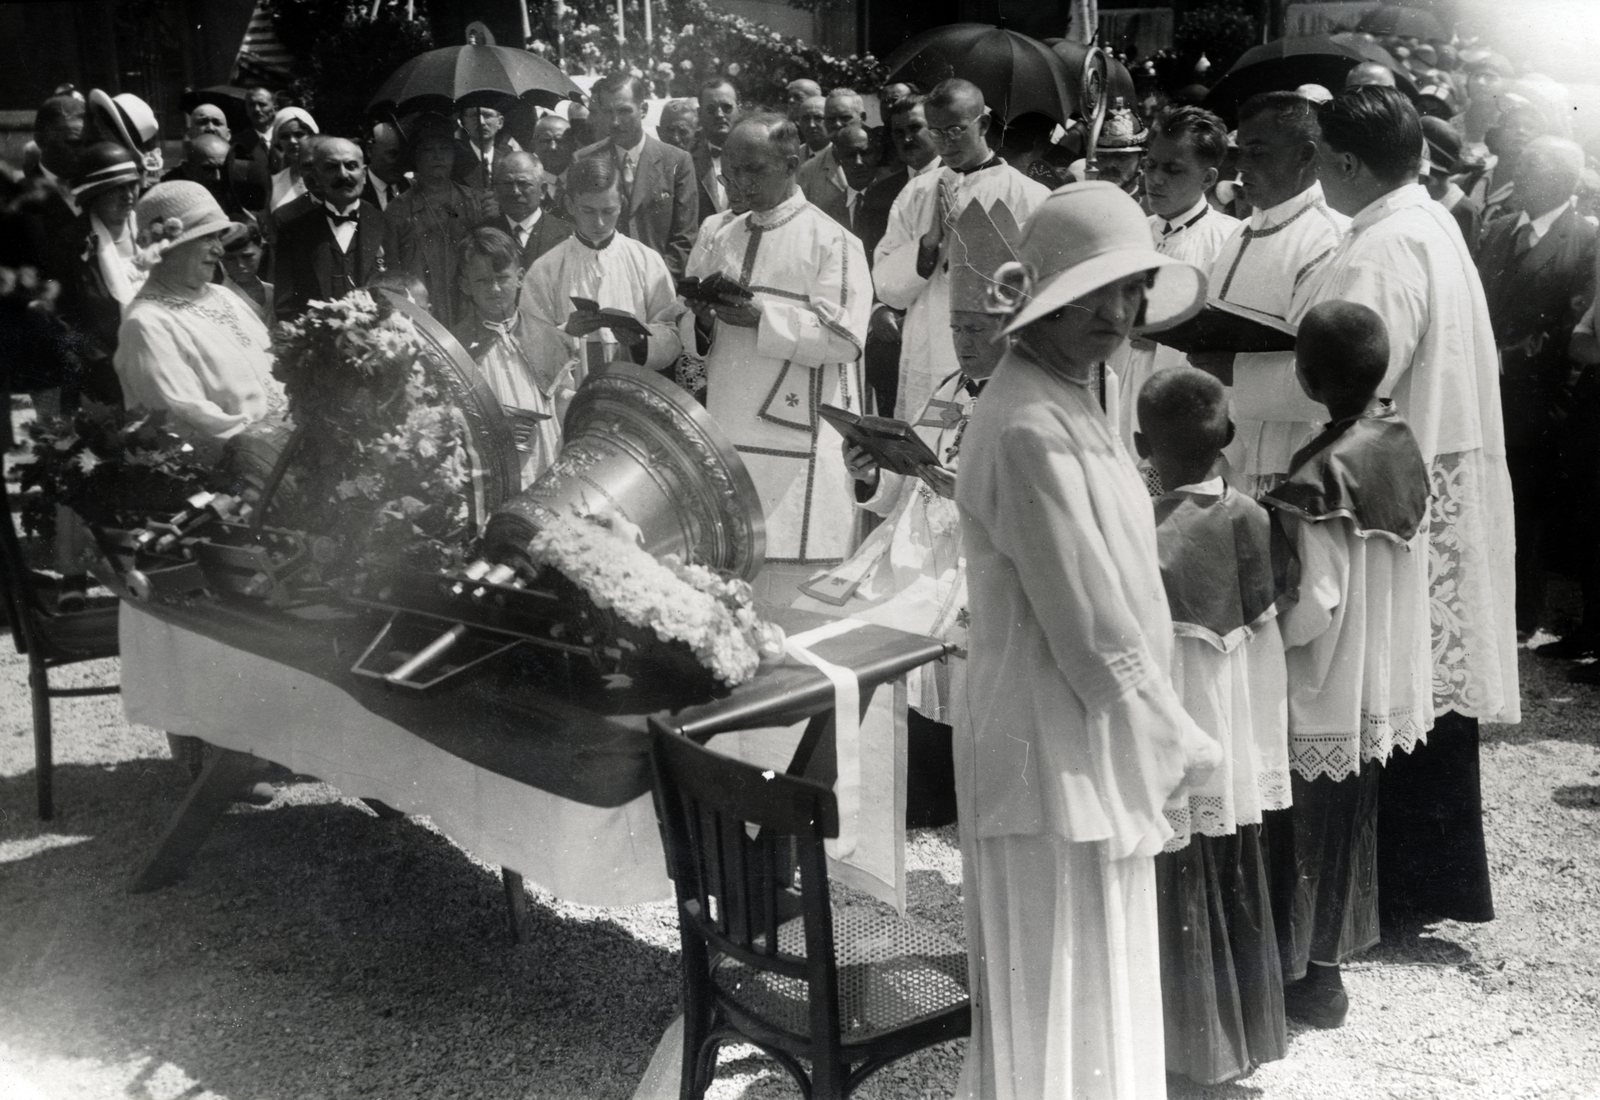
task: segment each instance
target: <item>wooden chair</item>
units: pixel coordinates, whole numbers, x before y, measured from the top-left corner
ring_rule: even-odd
[[[941,934],[863,905],[832,907],[823,840],[838,834],[838,809],[833,791],[811,780],[770,772],[724,757],[668,731],[652,720],[652,758],[657,811],[677,895],[684,970],[684,1045],[680,1099],[700,1100],[714,1077],[718,1048],[728,1042],[750,1042],[784,1065],[809,1100],[840,1100],[882,1066],[926,1046],[968,1035],[972,1024],[965,949]]]
[[[51,687],[48,671],[65,665],[119,656],[117,598],[91,596],[84,609],[63,613],[55,608],[56,581],[28,567],[10,506],[10,491],[5,489],[7,507],[4,522],[0,524],[0,587],[4,596],[6,614],[18,652],[28,656],[35,742],[38,815],[43,821],[53,817],[53,761],[51,699],[116,694],[120,685],[73,688]]]

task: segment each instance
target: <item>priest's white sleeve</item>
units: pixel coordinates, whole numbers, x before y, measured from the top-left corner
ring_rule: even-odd
[[[920,200],[923,190],[914,181],[901,190],[892,205],[886,231],[875,250],[872,276],[877,297],[892,308],[907,310],[930,281],[917,273],[921,236],[928,230],[929,211],[925,209],[926,203]]]
[[[650,330],[645,367],[652,370],[661,370],[671,365],[682,353],[683,347],[679,325],[680,318],[686,310],[677,297],[674,280],[660,255],[652,250],[646,256],[647,269],[643,273],[643,319]]]
[[[834,226],[838,234],[826,234],[817,240],[813,261],[813,273],[803,302],[767,295],[756,300],[761,315],[757,333],[757,355],[810,367],[858,361],[864,344],[872,300],[872,285],[860,240],[841,227]]]

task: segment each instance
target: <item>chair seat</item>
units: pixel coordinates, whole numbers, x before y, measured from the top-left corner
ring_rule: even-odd
[[[118,618],[119,600],[115,597],[91,597],[85,610],[36,615],[34,623],[45,644],[43,656],[50,661],[74,661],[117,656],[119,651]]]
[[[954,1009],[967,1000],[967,955],[963,947],[935,930],[862,906],[837,907],[833,915],[842,1043],[858,1043]],[[713,979],[723,995],[744,1010],[802,1038],[809,1038],[809,1000],[806,982],[775,973],[756,969],[725,955],[712,968]],[[799,958],[805,955],[803,920],[796,918],[778,926],[779,951]]]

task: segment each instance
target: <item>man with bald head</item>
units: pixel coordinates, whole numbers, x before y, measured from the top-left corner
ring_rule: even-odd
[[[1573,330],[1594,297],[1596,229],[1578,213],[1572,199],[1585,160],[1581,148],[1571,142],[1546,135],[1532,140],[1521,153],[1514,178],[1519,214],[1500,218],[1487,229],[1478,260],[1501,366],[1501,399],[1515,508],[1518,629],[1536,630],[1544,604],[1544,539],[1558,508],[1571,505],[1571,486],[1563,485],[1559,431],[1571,412],[1568,379],[1573,370],[1566,354]],[[1550,655],[1580,657],[1600,650],[1600,606],[1591,611],[1586,590],[1585,617],[1590,632],[1566,637]],[[1581,484],[1593,481],[1593,471],[1584,471]]]
[[[809,156],[814,156],[826,148],[829,140],[825,122],[826,99],[821,95],[817,94],[792,103],[789,108],[789,118],[795,124]]]
[[[507,152],[496,165],[493,180],[493,189],[500,213],[479,224],[505,232],[519,248],[519,274],[525,273],[535,260],[572,234],[573,226],[568,220],[543,210],[540,205],[544,194],[545,173],[538,158],[528,152]]]
[[[799,584],[818,568],[839,563],[850,551],[855,508],[852,483],[844,465],[840,437],[818,413],[822,403],[858,411],[862,409],[861,355],[872,297],[864,252],[857,238],[808,202],[795,181],[803,150],[795,126],[782,116],[762,113],[737,122],[724,148],[723,169],[731,187],[751,206],[749,212],[729,220],[696,255],[687,275],[704,278],[716,272],[753,290],[754,298],[744,305],[708,305],[689,300],[703,332],[709,330],[711,345],[705,360],[708,409],[739,451],[756,485],[766,517],[766,568],[756,581],[758,598],[790,603]]]
[[[1389,67],[1378,62],[1368,61],[1353,66],[1346,75],[1345,89],[1361,86],[1371,86],[1396,87],[1396,78],[1394,73]]]
[[[335,300],[366,284],[385,268],[382,245],[384,233],[383,214],[360,197],[368,179],[363,151],[354,141],[323,135],[313,146],[309,178],[315,180],[315,200],[279,224],[273,250],[274,310],[277,320],[291,320],[301,315],[311,300]]]
[[[872,276],[879,299],[894,309],[905,310],[896,409],[914,413],[923,408],[941,381],[960,368],[952,337],[949,298],[948,254],[950,230],[971,202],[979,202],[986,211],[1003,204],[1017,225],[1022,225],[1049,193],[1045,187],[1005,164],[989,147],[986,138],[991,122],[982,92],[966,80],[948,79],[935,87],[922,106],[927,128],[943,161],[942,168],[912,177],[893,202],[886,231],[876,250]]]
[[[788,82],[785,89],[785,105],[791,108],[798,103],[806,99],[814,97],[822,97],[822,87],[815,81],[810,79],[802,78]]]
[[[865,124],[865,104],[863,98],[851,88],[837,88],[830,92],[824,102],[823,126],[830,143],[803,165],[798,176],[798,183],[808,199],[817,206],[824,207],[843,200],[848,188],[831,142],[834,135],[847,126]]]
[[[189,114],[185,138],[191,140],[202,134],[214,134],[226,141],[231,141],[232,137],[230,128],[225,114],[219,106],[209,103],[203,103],[196,106]]]

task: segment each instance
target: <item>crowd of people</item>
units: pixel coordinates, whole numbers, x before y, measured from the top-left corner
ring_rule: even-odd
[[[1547,570],[1569,571],[1583,586],[1584,623],[1544,652],[1574,659],[1600,650],[1600,451],[1596,450],[1595,185],[1560,86],[1484,50],[1389,42],[1422,92],[1408,98],[1387,65],[1355,65],[1344,88],[1307,85],[1255,95],[1224,122],[1191,87],[1113,103],[1090,168],[1083,125],[997,117],[974,82],[884,86],[872,118],[862,93],[797,79],[762,103],[725,77],[663,105],[637,77],[603,76],[583,109],[542,115],[515,137],[496,108],[375,121],[361,135],[324,134],[312,113],[253,88],[242,135],[212,103],[189,113],[182,162],[162,176],[155,114],[134,96],[60,91],[38,110],[35,154],[6,211],[0,261],[37,292],[22,312],[57,335],[8,379],[47,410],[85,399],[164,409],[199,443],[218,443],[282,407],[268,332],[319,301],[378,285],[408,296],[454,333],[503,404],[542,416],[522,441],[524,485],[560,453],[562,412],[589,372],[619,360],[662,372],[699,397],[743,458],[766,512],[765,601],[819,607],[818,591],[886,606],[958,648],[910,691],[908,824],[960,823],[974,1016],[963,1096],[1164,1096],[1166,1071],[1215,1084],[1287,1055],[1287,1018],[1338,1028],[1350,1009],[1339,967],[1409,920],[1493,918],[1478,789],[1478,723],[1519,720],[1517,645],[1540,628]],[[818,413],[823,405],[905,419],[941,460],[921,478],[886,470]],[[1280,350],[1184,349],[1161,334],[1201,310],[1264,315],[1293,336]]]

